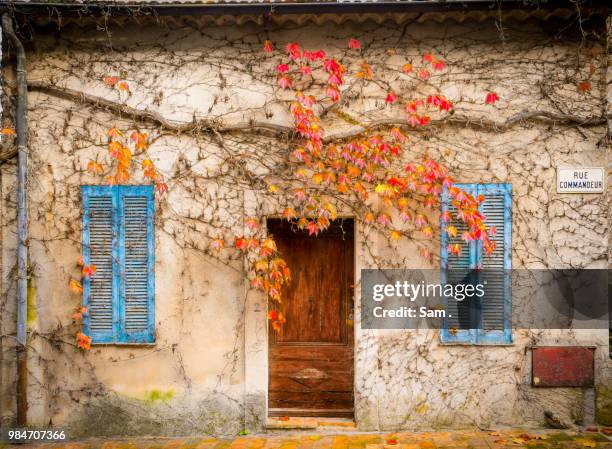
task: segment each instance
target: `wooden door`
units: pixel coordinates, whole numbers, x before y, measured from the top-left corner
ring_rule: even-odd
[[[353,417],[353,321],[354,225],[353,220],[335,220],[329,229],[315,237],[294,229],[286,221],[269,220],[268,226],[275,238],[280,252],[287,262],[292,274],[292,281],[282,292],[282,304],[271,303],[270,307],[284,313],[287,321],[280,332],[276,332],[269,326],[269,416],[320,416]]]

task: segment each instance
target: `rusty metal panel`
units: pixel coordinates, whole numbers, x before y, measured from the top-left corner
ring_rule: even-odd
[[[532,347],[532,385],[536,387],[594,387],[594,348],[590,347],[574,347],[553,346],[549,347]]]

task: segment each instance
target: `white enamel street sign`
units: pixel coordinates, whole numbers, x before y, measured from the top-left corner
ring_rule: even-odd
[[[604,184],[605,176],[603,167],[580,167],[576,168],[557,168],[557,193],[604,193]]]

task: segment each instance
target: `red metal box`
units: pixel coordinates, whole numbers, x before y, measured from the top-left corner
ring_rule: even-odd
[[[532,347],[532,385],[536,387],[594,387],[594,348],[590,347],[574,347],[550,346],[548,347]]]

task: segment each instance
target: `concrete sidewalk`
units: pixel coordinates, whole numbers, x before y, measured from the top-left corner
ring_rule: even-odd
[[[594,427],[577,431],[504,429],[493,431],[445,431],[423,432],[367,433],[354,432],[336,433],[317,433],[282,431],[269,434],[240,436],[233,438],[166,438],[162,437],[140,438],[94,439],[75,442],[8,445],[0,443],[0,448],[17,447],[24,449],[36,448],[53,449],[238,449],[476,449],[516,449],[520,448],[535,449],[612,449],[612,428]]]

